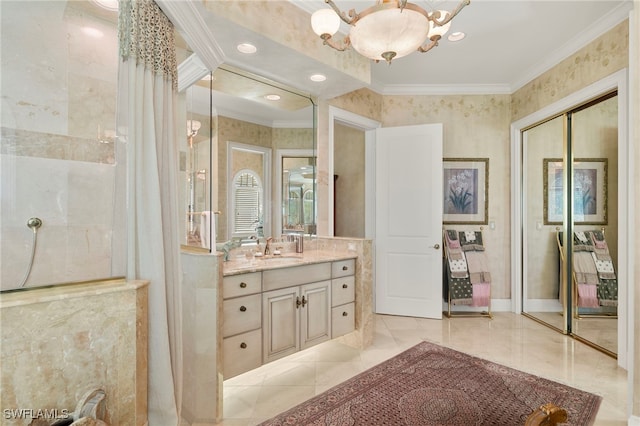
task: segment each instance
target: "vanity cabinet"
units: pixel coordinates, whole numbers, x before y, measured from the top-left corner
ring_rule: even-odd
[[[267,363],[355,330],[354,300],[355,296],[355,259],[349,259],[278,268],[227,276],[223,278],[222,334],[223,338],[223,373],[225,378],[229,378]]]
[[[263,293],[263,359],[265,363],[278,359],[331,338],[331,263],[321,263],[263,271],[263,290],[268,290]]]
[[[331,319],[332,333],[332,339],[341,336],[355,330],[355,260],[349,259],[350,260],[338,261],[332,263]]]
[[[261,272],[246,274],[224,277],[222,290],[223,296],[222,331],[223,341],[222,345],[223,355],[223,372],[226,379],[258,367],[262,364],[262,335]]]
[[[265,363],[278,359],[327,340],[331,338],[330,318],[331,312],[331,280],[313,283],[265,292],[263,296],[263,357]]]

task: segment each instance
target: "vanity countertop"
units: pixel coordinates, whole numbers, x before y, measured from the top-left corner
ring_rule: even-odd
[[[357,253],[345,251],[344,252],[332,251],[310,250],[312,251],[301,253],[284,253],[281,255],[272,255],[264,257],[257,257],[252,259],[238,258],[223,262],[223,275],[228,276],[252,272],[310,264],[342,260],[357,258]]]

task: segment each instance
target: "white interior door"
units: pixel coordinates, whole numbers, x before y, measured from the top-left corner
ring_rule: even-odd
[[[376,313],[433,318],[442,319],[442,178],[442,142],[443,136],[442,123],[413,126],[378,128],[376,132]]]

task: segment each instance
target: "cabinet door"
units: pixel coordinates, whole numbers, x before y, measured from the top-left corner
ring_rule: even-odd
[[[283,289],[271,291],[263,293],[263,345],[264,363],[269,362],[293,353],[299,350],[300,343],[299,340],[300,333],[299,310],[297,302],[300,302],[299,291],[299,287],[292,287]]]
[[[326,281],[304,285],[300,287],[302,305],[300,313],[301,317],[301,350],[327,340],[331,339],[331,280]]]

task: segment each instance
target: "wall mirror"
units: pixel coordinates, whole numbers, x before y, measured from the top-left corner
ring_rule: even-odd
[[[281,214],[278,219],[281,234],[301,233],[311,235],[316,233],[315,219],[317,215],[317,209],[315,192],[316,188],[316,179],[315,158],[310,150],[278,150],[279,165],[275,170],[279,180],[279,187],[281,203]]]
[[[288,196],[282,197],[281,171],[276,171],[272,159],[272,153],[278,150],[301,150],[306,152],[311,164],[315,164],[315,104],[309,96],[286,86],[254,74],[224,64],[215,70],[209,77],[199,81],[187,89],[186,103],[187,119],[205,122],[195,139],[210,137],[210,153],[203,147],[197,151],[197,171],[202,169],[198,162],[199,157],[210,157],[212,182],[206,214],[212,214],[211,239],[219,243],[235,238],[244,238],[252,235],[278,238],[282,232],[282,216]],[[316,200],[315,191],[312,187],[310,192],[301,194],[301,199],[314,208],[307,211],[304,227],[308,234],[315,234],[315,208]],[[185,197],[185,205],[189,215],[190,209],[191,188],[188,182],[184,186],[190,189]],[[186,224],[188,230],[197,228],[197,220]],[[196,204],[192,209],[198,219],[200,206]],[[191,151],[186,150],[184,161],[188,164]],[[197,203],[200,192],[196,184],[195,197]],[[311,171],[312,180],[315,185],[315,167]],[[210,126],[210,134],[201,130]],[[198,239],[191,242],[198,246]]]
[[[228,203],[227,226],[230,238],[264,237],[272,235],[271,228],[271,169],[271,148],[262,147],[230,141],[227,144],[227,183]]]
[[[618,351],[618,121],[618,92],[611,92],[524,130],[522,138],[522,162],[524,195],[523,200],[523,237],[524,241],[523,290],[523,312],[532,317],[565,333],[570,334],[615,356]],[[572,158],[572,166],[566,167],[565,158]],[[571,188],[565,195],[564,187]]]

